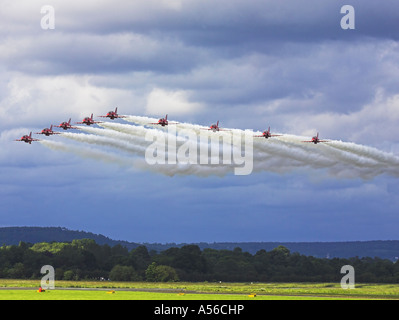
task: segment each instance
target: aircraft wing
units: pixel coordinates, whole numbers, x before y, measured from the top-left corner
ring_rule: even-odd
[[[72,126],[68,126],[67,125],[66,130],[69,129],[79,129],[79,127]],[[57,126],[55,127],[60,127],[64,129],[64,127],[62,126]]]
[[[117,118],[125,118],[128,116],[119,115],[115,115],[112,117]],[[98,116],[101,117],[108,117],[106,116]]]
[[[89,124],[103,123],[102,122],[102,121],[91,121]],[[87,124],[86,122],[76,122],[76,124]]]
[[[62,134],[60,132],[56,132],[52,131],[52,132],[47,133],[48,134],[50,135],[57,134]],[[42,134],[46,135],[46,134],[46,133],[40,132],[36,132],[35,134]]]
[[[147,124],[158,125],[162,125],[162,123],[157,123],[159,122],[155,123],[149,123]],[[169,122],[169,120],[167,125],[174,124],[179,124],[177,123]]]

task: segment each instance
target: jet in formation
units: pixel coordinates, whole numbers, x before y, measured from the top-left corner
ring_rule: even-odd
[[[117,111],[117,107],[116,106],[115,111],[110,111],[104,116],[98,116],[100,117],[107,118],[111,118],[109,119],[114,120],[116,118],[127,118],[124,116],[118,115]]]
[[[62,130],[75,129],[79,129],[78,127],[74,126],[71,125],[71,118],[69,118],[69,122],[65,121],[58,125],[54,125],[54,127],[58,127],[64,129]],[[53,131],[53,125],[51,125],[50,128],[46,128],[41,131],[42,132],[38,132],[35,134],[42,134],[46,136],[48,136],[56,134],[60,134],[62,133]],[[99,121],[94,121],[93,118],[93,114],[91,114],[91,117],[88,117],[84,118],[82,122],[77,122],[77,124],[83,124],[90,125],[96,123],[102,123]],[[25,135],[20,139],[14,140],[17,141],[23,141],[30,144],[34,141],[40,141],[40,140],[32,138],[32,131],[29,135]],[[115,111],[111,111],[107,113],[107,115],[102,117],[108,117],[111,119],[119,118],[123,118],[126,116],[119,116],[117,113],[117,109],[116,107]]]
[[[153,123],[148,123],[151,124],[156,125],[167,126],[169,124],[178,124],[174,122],[174,123],[169,122],[167,118],[169,116],[166,114],[165,118],[162,118],[157,121],[159,122]]]
[[[117,118],[127,118],[124,116],[118,115],[117,110],[118,109],[116,106],[115,111],[110,111],[105,115],[99,117],[109,118],[113,120]],[[225,131],[232,131],[228,129],[224,129],[219,127],[219,119],[216,124],[212,124],[207,128],[201,128],[204,130],[210,130],[214,132]],[[80,128],[71,125],[71,117],[68,122],[63,122],[59,125],[54,125],[64,130],[73,129],[78,129]],[[85,117],[81,122],[77,122],[77,124],[83,124],[90,125],[98,123],[101,123],[101,121],[93,121],[93,114],[91,114],[91,117]],[[166,114],[164,118],[160,118],[157,122],[148,124],[166,126],[173,123],[168,121],[168,115]],[[262,137],[266,139],[277,136],[283,136],[279,134],[271,134],[269,125],[268,130],[263,131],[262,135],[256,135],[253,137]],[[35,134],[42,134],[48,136],[55,134],[60,134],[60,132],[56,132],[52,130],[53,126],[51,124],[50,128],[46,128]],[[30,144],[34,141],[40,141],[37,139],[32,139],[32,131],[29,135],[25,135],[19,139],[14,141],[23,141]],[[317,144],[321,142],[331,142],[328,140],[323,140],[319,139],[319,133],[310,140],[306,140],[301,142],[308,142],[312,143]],[[172,124],[177,124],[176,122]]]
[[[42,134],[48,136],[55,134],[60,134],[60,132],[56,132],[52,130],[53,125],[51,125],[50,128],[46,128],[41,131],[42,132],[38,132],[35,134]]]
[[[93,114],[91,114],[91,117],[86,117],[81,121],[83,122],[78,122],[75,124],[83,124],[90,125],[98,123],[101,123],[101,121],[94,121],[93,118]]]
[[[317,135],[313,137],[312,138],[311,140],[301,141],[304,142],[310,142],[316,144],[322,142],[330,142],[327,140],[320,140],[319,137],[319,133],[317,133]]]
[[[77,129],[77,127],[75,127],[71,126],[71,117],[68,122],[63,122],[59,125],[58,126],[56,125],[55,127],[59,127],[63,129],[63,130],[72,129]]]
[[[277,136],[281,136],[283,135],[275,134],[271,134],[270,131],[270,125],[267,131],[266,129],[262,134],[263,135],[256,135],[253,137],[263,137],[267,139],[271,137]]]
[[[219,119],[216,124],[212,124],[209,128],[204,128],[204,130],[210,130],[214,132],[225,131],[229,131],[231,130],[224,129],[219,127]]]
[[[31,144],[34,141],[40,141],[40,140],[32,138],[32,133],[31,131],[29,135],[25,135],[20,138],[21,139],[17,139],[14,141],[23,141],[23,142]]]

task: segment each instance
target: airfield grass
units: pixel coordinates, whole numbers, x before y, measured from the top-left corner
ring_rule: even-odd
[[[342,289],[339,283],[239,283],[177,282],[161,283],[139,282],[61,281],[55,281],[55,289],[40,293],[36,291],[40,284],[40,280],[22,280],[0,279],[0,300],[328,300],[332,299],[337,300],[369,300],[374,299],[399,300],[399,284],[355,284],[355,289]]]

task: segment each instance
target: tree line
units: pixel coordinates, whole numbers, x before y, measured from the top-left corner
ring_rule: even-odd
[[[200,249],[198,245],[186,245],[179,248],[174,247],[160,252],[149,250],[144,245],[131,250],[119,245],[111,246],[107,244],[101,245],[90,239],[81,239],[70,242],[46,242],[33,244],[22,242],[18,245],[0,246],[0,278],[29,279],[40,279],[44,276],[40,273],[42,265],[50,265],[54,267],[56,280],[95,280],[102,279],[116,281],[214,281],[237,282],[339,282],[343,276],[340,271],[342,266],[347,265],[354,266],[356,282],[389,283],[399,283],[399,263],[386,259],[365,257],[343,258],[318,258],[302,255],[296,252],[292,253],[285,246],[279,246],[270,251],[260,250],[253,254],[244,251],[238,247],[233,250]]]

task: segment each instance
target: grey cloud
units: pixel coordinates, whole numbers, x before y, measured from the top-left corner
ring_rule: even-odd
[[[293,0],[281,1],[264,1],[258,0],[244,1],[240,0],[236,1],[227,0],[211,1],[195,0],[197,1],[175,1],[178,5],[174,10],[171,6],[165,5],[168,1],[124,2],[104,3],[98,6],[70,6],[75,9],[65,8],[66,14],[62,17],[63,5],[59,9],[61,17],[60,28],[64,28],[68,32],[91,32],[99,34],[104,34],[124,32],[137,32],[141,34],[179,37],[184,42],[191,45],[220,48],[244,46],[253,50],[264,50],[268,42],[289,41],[310,42],[324,40],[344,39],[351,41],[360,37],[371,37],[387,39],[398,39],[396,32],[399,19],[399,4],[393,0],[377,1],[365,1],[355,0],[350,3],[355,8],[356,24],[356,30],[352,32],[343,31],[340,26],[340,21],[343,16],[340,11],[342,6],[348,3],[344,1],[329,0],[321,2],[316,0],[298,1]]]
[[[8,38],[2,45],[3,52],[0,56],[9,70],[13,70],[40,75],[45,74],[55,75],[60,74],[124,73],[131,71],[144,71],[149,70],[164,73],[180,72],[193,67],[202,61],[206,55],[202,50],[183,46],[179,41],[153,39],[135,34],[121,34],[100,36],[91,34],[55,34],[41,34],[34,37],[24,37],[17,39]]]

